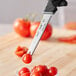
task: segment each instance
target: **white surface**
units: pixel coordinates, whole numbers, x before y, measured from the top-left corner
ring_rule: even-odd
[[[13,31],[13,25],[11,24],[0,24],[0,36],[2,36],[12,31]]]

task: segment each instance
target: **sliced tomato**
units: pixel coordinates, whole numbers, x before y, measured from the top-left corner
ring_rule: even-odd
[[[25,47],[18,46],[15,52],[15,53],[18,57],[22,57],[23,55],[27,53],[28,49],[29,48]]]
[[[76,44],[76,40],[74,40],[68,43],[75,44]]]
[[[63,42],[74,43],[76,42],[76,35],[71,36],[67,37],[58,38],[58,41]]]

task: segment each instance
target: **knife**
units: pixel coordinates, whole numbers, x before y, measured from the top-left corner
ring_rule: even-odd
[[[27,53],[31,54],[32,56],[36,48],[39,43],[40,39],[42,36],[44,32],[47,25],[52,17],[56,12],[57,11],[57,7],[66,6],[67,6],[67,1],[65,0],[49,0],[45,9],[43,13],[43,17],[41,21],[38,29],[32,42]]]

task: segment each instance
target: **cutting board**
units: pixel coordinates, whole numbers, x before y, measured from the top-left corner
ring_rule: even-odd
[[[58,76],[76,76],[76,44],[70,44],[59,42],[57,40],[58,37],[68,36],[76,34],[76,31],[70,31],[59,29],[61,30],[57,29],[55,29],[54,28],[53,33],[52,37],[49,40],[45,41],[40,41],[40,42],[33,56],[33,60],[31,64],[27,65],[22,62],[21,58],[18,58],[14,53],[14,52],[19,45],[21,46],[25,46],[29,48],[30,45],[32,41],[32,38],[22,38],[19,36],[14,32],[8,34],[2,37],[0,37],[0,76],[16,76],[17,73],[20,68],[25,67],[29,67],[27,68],[31,69],[36,65],[47,65],[48,67],[55,66],[58,68],[59,74]]]

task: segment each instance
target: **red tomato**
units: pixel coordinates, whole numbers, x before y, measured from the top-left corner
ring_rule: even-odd
[[[74,35],[72,36],[66,37],[58,38],[59,41],[64,42],[71,43],[75,43],[76,39],[76,35]]]
[[[41,38],[41,40],[46,40],[51,37],[52,33],[52,28],[50,24],[48,24]],[[31,37],[34,37],[38,28],[40,24],[40,22],[33,22],[32,24],[31,22],[30,33]]]
[[[15,50],[15,54],[19,57],[23,57],[22,56],[27,53],[28,49],[29,48],[25,47],[18,46],[16,52]]]
[[[47,70],[48,70],[46,66],[44,65],[37,65],[39,66],[35,66],[32,70],[32,72],[40,72],[43,76]]]
[[[48,72],[50,71],[48,69],[43,76],[55,76],[53,75],[52,75]]]
[[[76,22],[68,22],[68,23],[64,25],[64,28],[71,30],[76,30]]]
[[[31,76],[41,76],[43,75],[39,72],[35,72],[31,73]]]
[[[32,56],[29,54],[24,54],[22,58],[22,61],[27,64],[31,63],[32,59]]]
[[[24,67],[18,72],[18,75],[20,76],[24,73],[30,72],[28,68]]]
[[[24,73],[20,76],[30,76],[30,72],[25,72],[27,73]]]
[[[55,76],[57,73],[57,68],[55,67],[50,67],[50,69],[46,68],[48,67],[44,65],[39,65],[37,66],[36,66],[32,69],[31,74],[29,70],[29,69],[25,67],[21,69],[18,73],[19,76]]]
[[[50,75],[56,75],[57,73],[57,68],[55,67],[50,67],[49,71]]]
[[[32,70],[30,71],[33,72],[37,72],[35,70],[37,66],[34,66]]]
[[[30,22],[27,20],[21,19],[17,19],[14,24],[14,28],[15,32],[19,34],[19,35],[23,37],[27,37],[30,36]]]
[[[74,40],[68,43],[75,44],[76,44],[76,40]]]
[[[60,38],[57,39],[62,42],[67,42],[71,41],[70,38],[64,37]]]

